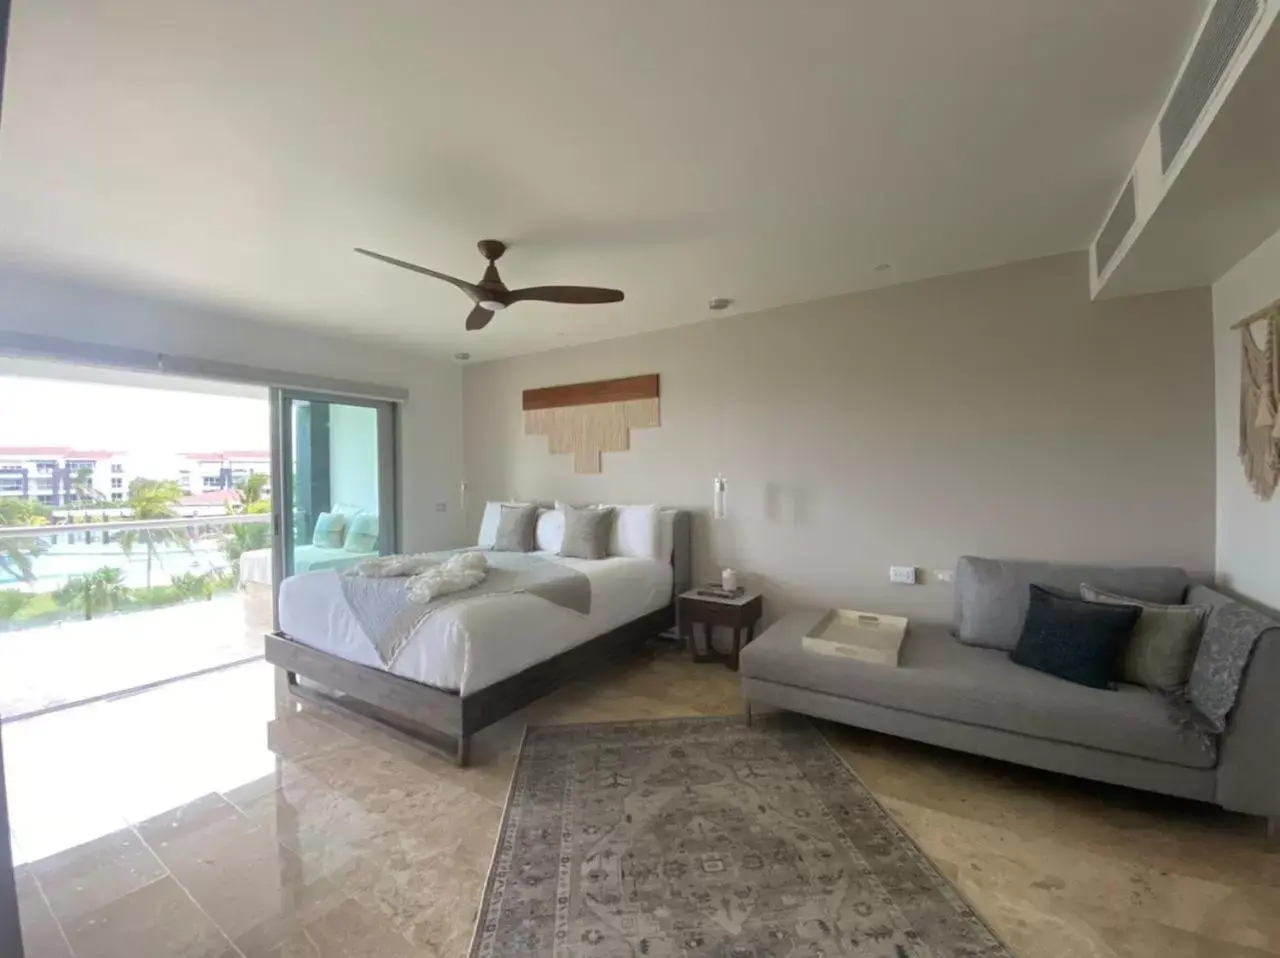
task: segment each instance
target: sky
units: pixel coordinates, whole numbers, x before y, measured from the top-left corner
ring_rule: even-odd
[[[264,389],[262,399],[96,383],[87,383],[0,375],[0,446],[39,445],[163,455],[175,453],[228,450],[267,450],[269,446],[269,408]]]

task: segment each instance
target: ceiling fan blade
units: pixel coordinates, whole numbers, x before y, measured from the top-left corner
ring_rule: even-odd
[[[473,331],[483,329],[490,322],[494,315],[494,312],[481,306],[476,306],[467,317],[465,326],[467,330]]]
[[[389,264],[445,281],[459,288],[475,302],[481,298],[481,291],[475,285],[460,279],[417,265],[362,248],[355,248],[355,252]]]
[[[579,286],[541,286],[512,290],[506,298],[508,305],[522,301],[539,301],[556,303],[589,305],[618,302],[624,299],[623,291],[613,289]]]

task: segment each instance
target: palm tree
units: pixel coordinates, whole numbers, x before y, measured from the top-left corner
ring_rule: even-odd
[[[37,538],[0,539],[0,572],[10,577],[32,583],[36,578],[33,567],[33,560],[46,549],[46,545]],[[50,510],[33,501],[21,499],[8,499],[0,502],[0,528],[16,526],[34,526],[47,524],[52,514]]]
[[[172,584],[176,591],[186,599],[196,599],[203,598],[212,601],[214,588],[214,581],[211,573],[196,574],[192,573],[183,573],[172,578]]]
[[[228,560],[234,577],[238,580],[240,557],[246,552],[261,549],[268,545],[270,531],[269,526],[262,524],[227,525],[221,540],[221,550]],[[238,506],[228,505],[227,512],[232,515],[241,514],[250,515],[271,513],[271,502],[262,496],[269,480],[268,474],[251,471],[247,478],[235,486],[241,500]]]
[[[95,604],[99,609],[108,607],[114,612],[118,612],[124,601],[128,598],[129,590],[125,583],[125,574],[123,570],[112,566],[104,566],[92,574],[91,591],[95,599]]]
[[[129,593],[124,584],[124,573],[119,568],[104,566],[89,575],[71,577],[53,593],[54,600],[59,606],[83,612],[86,621],[91,620],[94,613],[108,609],[116,612]]]
[[[241,482],[236,484],[236,489],[240,496],[241,502],[246,506],[250,506],[263,500],[263,493],[269,481],[267,474],[254,471],[250,471],[249,476]]]
[[[31,594],[12,589],[0,590],[0,626],[7,626],[22,608],[26,606],[31,598]]]
[[[81,505],[91,501],[99,500],[103,497],[94,489],[92,481],[93,477],[93,469],[84,465],[77,468],[71,480],[71,487],[72,503]]]
[[[128,499],[125,505],[131,512],[131,519],[138,520],[177,518],[175,507],[185,494],[177,482],[170,480],[155,480],[139,478],[130,482]],[[175,544],[190,550],[190,541],[186,530],[173,528],[142,530],[131,529],[122,533],[119,544],[126,556],[132,556],[134,550],[140,542],[145,546],[147,559],[146,578],[147,588],[151,587],[153,561],[159,558],[159,545]]]

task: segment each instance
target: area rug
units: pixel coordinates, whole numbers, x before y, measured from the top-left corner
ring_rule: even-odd
[[[751,728],[740,719],[702,718],[529,728],[518,762],[471,950],[473,958],[762,958],[766,956],[858,956],[862,958],[1007,958],[1010,954],[812,726],[801,717],[760,717]]]

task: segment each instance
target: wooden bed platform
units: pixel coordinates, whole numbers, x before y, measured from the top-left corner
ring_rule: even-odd
[[[471,735],[570,681],[593,675],[604,664],[635,653],[651,638],[675,625],[675,596],[689,588],[692,580],[690,513],[677,510],[674,520],[673,601],[668,605],[529,667],[521,672],[465,696],[416,682],[380,669],[363,666],[300,643],[279,631],[265,634],[265,659],[284,671],[288,686],[294,695],[388,729],[450,756],[459,767],[468,765]]]

